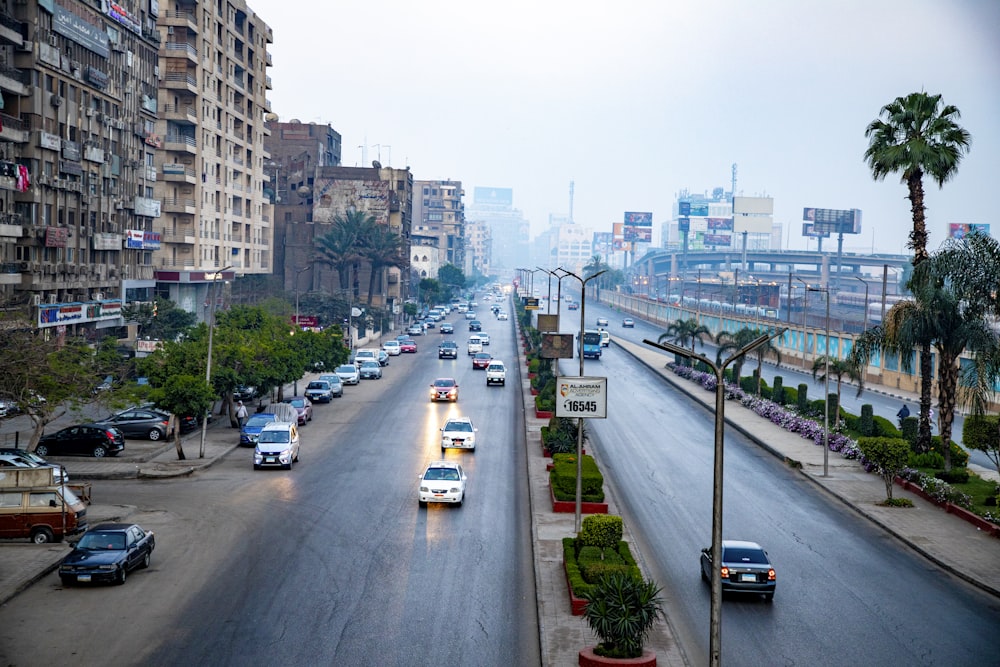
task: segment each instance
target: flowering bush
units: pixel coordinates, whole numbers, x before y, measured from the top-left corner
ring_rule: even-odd
[[[972,505],[972,500],[970,496],[955,489],[947,483],[935,477],[911,468],[906,468],[901,472],[900,477],[919,486],[923,492],[937,502],[949,502],[965,509],[970,509]]]

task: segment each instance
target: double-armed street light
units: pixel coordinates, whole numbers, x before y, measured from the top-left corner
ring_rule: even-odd
[[[826,295],[826,337],[824,361],[824,389],[825,393],[824,400],[824,433],[823,456],[823,476],[828,477],[829,431],[829,400],[830,392],[829,387],[830,365],[830,297],[829,288],[821,288],[807,287],[807,291],[822,292]]]

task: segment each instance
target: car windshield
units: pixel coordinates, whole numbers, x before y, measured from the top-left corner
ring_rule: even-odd
[[[295,398],[288,401],[293,407],[298,408],[304,408],[306,404],[304,399],[299,398]]]
[[[339,373],[345,373],[352,374],[357,369],[352,365],[344,365],[337,368],[336,371]]]
[[[268,423],[275,420],[275,415],[269,413],[267,414],[259,414],[251,416],[249,420],[246,422],[245,426],[250,427],[262,427]]]
[[[436,480],[457,481],[460,479],[458,471],[452,468],[431,468],[426,471],[424,479],[427,480]]]
[[[377,367],[379,366],[378,362],[372,361],[366,361],[362,363],[362,367],[365,368],[370,368]]]
[[[454,380],[448,379],[440,379],[435,381],[434,386],[445,388],[454,386],[455,383]]]
[[[445,427],[445,431],[459,432],[457,431],[466,432],[472,432],[473,430],[471,423],[467,422],[448,422]]]
[[[125,535],[117,532],[88,532],[78,541],[77,548],[91,550],[125,550]]]
[[[723,555],[723,561],[728,563],[737,562],[763,564],[769,563],[763,551],[755,549],[739,548],[726,548]]]
[[[285,443],[289,442],[289,432],[285,430],[276,430],[272,431],[262,431],[259,441],[261,443]]]
[[[328,384],[324,381],[324,382],[317,381],[313,381],[308,384],[307,389],[317,389],[324,390],[328,388]]]
[[[589,344],[591,345],[600,343],[600,332],[585,332],[583,340],[584,340],[584,344]]]

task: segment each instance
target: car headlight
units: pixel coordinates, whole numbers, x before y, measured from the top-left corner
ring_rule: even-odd
[[[105,570],[109,571],[117,569],[117,565],[109,564],[105,565],[101,565],[97,568],[101,570]]]
[[[425,493],[428,492],[429,492],[429,488],[427,486],[421,485],[420,487],[420,491]]]
[[[458,487],[453,487],[448,491],[451,493],[458,493],[460,490],[460,488]]]

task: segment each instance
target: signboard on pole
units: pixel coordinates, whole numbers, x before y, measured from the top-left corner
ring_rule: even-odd
[[[818,233],[837,234],[859,234],[861,230],[861,211],[857,209],[844,210],[813,208],[804,208],[803,215],[804,221],[813,223],[814,231]]]
[[[559,377],[557,380],[556,417],[607,418],[607,377]]]
[[[539,299],[535,297],[526,297],[524,306],[525,310],[539,310]]]
[[[543,333],[540,354],[540,358],[557,359],[572,359],[574,355],[574,341],[573,334]]]

